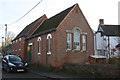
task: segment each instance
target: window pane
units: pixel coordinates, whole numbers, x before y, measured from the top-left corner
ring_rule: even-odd
[[[41,41],[38,41],[38,53],[41,53]]]
[[[83,51],[86,51],[86,36],[84,34],[82,37],[82,47]]]
[[[80,42],[80,34],[78,30],[77,29],[74,33],[74,42]]]
[[[38,54],[39,52],[39,40],[38,42]]]
[[[48,40],[48,51],[50,51],[51,47],[50,38]]]
[[[75,30],[74,33],[74,49],[79,50],[80,50],[80,31],[79,30]]]
[[[72,48],[71,41],[72,43],[72,38],[71,33],[67,33],[67,49],[71,49]]]
[[[85,43],[86,43],[86,36],[84,34],[82,37],[82,42]]]

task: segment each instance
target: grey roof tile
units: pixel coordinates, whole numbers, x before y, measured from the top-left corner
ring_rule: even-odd
[[[76,4],[71,7],[63,11],[48,19],[43,22],[44,23],[40,25],[38,29],[34,32],[32,36],[36,36],[50,31],[56,29],[62,21],[72,9]]]
[[[111,36],[120,36],[120,25],[101,25],[102,31],[102,35]]]

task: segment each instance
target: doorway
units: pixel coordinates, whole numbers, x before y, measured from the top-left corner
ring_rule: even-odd
[[[29,48],[30,48],[29,51],[29,61],[31,64],[32,60],[32,45],[30,45]]]

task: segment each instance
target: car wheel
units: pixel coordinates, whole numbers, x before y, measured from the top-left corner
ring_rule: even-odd
[[[7,71],[9,74],[10,70],[10,69],[11,68],[7,67]]]
[[[28,72],[28,69],[27,69],[25,70],[24,71],[24,72]]]
[[[2,70],[6,70],[3,68],[2,66]]]

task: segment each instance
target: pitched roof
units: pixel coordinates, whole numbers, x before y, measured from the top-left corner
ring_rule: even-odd
[[[43,22],[44,23],[40,25],[38,29],[34,32],[32,36],[37,36],[51,31],[56,29],[62,21],[73,8],[76,4],[71,7],[63,11],[48,19]]]
[[[25,27],[14,39],[15,40],[19,38],[25,36],[23,37],[27,36],[25,35],[33,26],[34,28],[34,26],[42,17],[41,15],[41,17],[37,19]],[[44,16],[44,15],[43,14],[43,16]]]
[[[116,44],[116,48],[120,47],[120,42],[117,46]]]
[[[102,35],[111,36],[120,36],[120,25],[101,25],[102,33]]]

